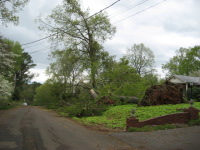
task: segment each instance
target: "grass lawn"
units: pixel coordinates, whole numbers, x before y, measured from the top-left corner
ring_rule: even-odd
[[[142,107],[138,107],[135,105],[128,105],[114,106],[110,106],[107,111],[104,112],[102,116],[83,117],[81,118],[74,117],[73,119],[74,119],[86,125],[95,125],[99,126],[100,125],[107,128],[119,128],[124,129],[126,126],[126,120],[129,116],[130,118],[130,113],[132,109],[136,109],[136,113],[135,114],[137,118],[141,121],[156,117],[168,114],[170,114],[178,112],[180,112],[175,109],[189,108],[189,104],[181,104],[173,105],[169,104],[171,105],[150,106]],[[196,102],[193,106],[198,109],[200,109],[200,102]]]

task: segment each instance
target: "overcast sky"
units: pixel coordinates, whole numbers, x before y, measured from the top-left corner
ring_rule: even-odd
[[[108,9],[106,10],[111,21],[117,28],[115,36],[104,44],[104,48],[112,55],[116,55],[117,60],[126,53],[127,48],[129,48],[134,44],[144,43],[144,45],[152,50],[155,56],[155,67],[162,78],[164,75],[161,68],[162,64],[166,63],[169,59],[175,55],[175,51],[182,47],[188,48],[196,45],[200,45],[200,0],[165,0],[167,1],[159,0],[120,0],[120,1]],[[2,27],[0,24],[0,32],[3,36],[12,40],[20,42],[22,44],[34,41],[41,38],[45,37],[45,34],[37,28],[40,24],[35,23],[35,19],[37,19],[39,15],[45,16],[49,15],[56,6],[62,2],[62,0],[30,0],[29,4],[18,14],[20,18],[20,22],[18,27],[8,23],[8,27]],[[29,52],[37,66],[33,69],[30,70],[35,73],[39,73],[39,76],[33,79],[32,81],[43,82],[48,78],[45,75],[45,70],[50,61],[47,59],[50,51],[50,43],[46,40],[44,40],[33,44],[24,46],[25,51]],[[84,8],[90,8],[90,14],[93,14],[115,2],[117,0],[82,0]],[[135,6],[143,1],[142,5]],[[151,6],[155,7],[150,8]]]

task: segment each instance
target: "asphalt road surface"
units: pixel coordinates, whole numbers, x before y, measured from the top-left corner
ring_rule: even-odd
[[[103,133],[88,129],[81,125],[74,122],[69,119],[61,117],[57,114],[44,109],[37,107],[26,106],[8,110],[0,111],[0,149],[3,150],[129,150],[133,149],[132,147],[118,139],[106,133]]]
[[[147,132],[135,132],[131,133],[123,132],[114,132],[104,133],[89,129],[69,119],[60,116],[54,112],[38,107],[25,106],[13,109],[0,111],[0,150],[200,150],[200,126],[196,126],[185,128]]]

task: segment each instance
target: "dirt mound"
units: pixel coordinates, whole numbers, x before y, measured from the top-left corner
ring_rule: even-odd
[[[183,86],[182,86],[168,82],[167,80],[166,82],[161,85],[155,85],[146,90],[145,95],[141,101],[140,104],[142,106],[158,105],[169,104],[177,104],[182,103],[184,102],[183,95]]]

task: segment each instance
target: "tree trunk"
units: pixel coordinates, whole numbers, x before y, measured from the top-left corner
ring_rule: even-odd
[[[92,89],[89,91],[91,96],[95,99],[98,97],[97,93]]]

